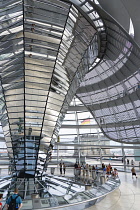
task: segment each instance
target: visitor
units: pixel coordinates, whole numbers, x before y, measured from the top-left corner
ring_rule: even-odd
[[[118,177],[118,172],[116,168],[115,167],[113,172],[112,170],[112,175],[114,178]]]
[[[92,176],[92,167],[93,166],[89,165],[89,175]]]
[[[103,170],[103,174],[105,177],[106,173],[106,167],[104,167]]]
[[[78,164],[77,173],[78,176],[82,175],[81,174],[81,166],[82,165]]]
[[[105,164],[103,162],[102,164],[102,169],[104,169],[105,168]]]
[[[111,167],[110,162],[108,166],[110,169],[110,175],[112,172],[112,165]]]
[[[112,165],[111,167],[110,162],[108,166],[106,166],[106,172],[108,178],[108,175],[112,174]]]
[[[132,179],[133,177],[134,175],[137,179],[136,172],[136,171],[134,167],[133,166],[131,170],[132,174]]]
[[[0,194],[0,210],[2,210],[2,203],[1,203],[3,196],[3,194]]]
[[[63,171],[65,177],[66,167],[66,166],[64,162],[63,165]]]
[[[60,167],[60,175],[62,175],[62,165],[61,161],[59,165]]]
[[[93,164],[92,169],[94,172],[95,170],[95,166]]]
[[[78,165],[77,161],[74,165],[74,175],[77,176],[77,171]]]
[[[98,176],[98,166],[96,164],[95,168],[97,176]]]
[[[90,175],[89,174],[89,165],[87,163],[85,167],[86,172],[86,176]]]
[[[83,176],[85,176],[85,166],[86,165],[82,164],[81,168]]]
[[[18,189],[15,189],[14,192],[14,194],[8,198],[7,202],[6,200],[6,204],[7,210],[15,209],[13,208],[20,210],[22,206],[22,200],[20,196],[18,194]]]
[[[134,165],[134,162],[132,158],[131,163],[131,165]]]
[[[78,164],[77,161],[74,165],[74,168],[78,168]]]

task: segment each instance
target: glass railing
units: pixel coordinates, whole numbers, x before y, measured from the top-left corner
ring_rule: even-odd
[[[45,209],[51,209],[55,208],[55,209],[64,207],[68,207],[66,208],[71,210],[72,206],[78,205],[78,208],[80,204],[82,209],[88,203],[92,201],[92,205],[94,205],[99,200],[119,187],[120,183],[120,182],[119,178],[113,179],[114,178],[109,178],[109,180],[105,183],[96,187],[95,186],[88,190],[82,192],[78,192],[74,194],[67,194],[64,196],[53,196],[45,198],[33,198],[31,203],[31,200],[27,200],[23,201],[23,207],[22,209]]]
[[[102,198],[116,189],[120,186],[120,182],[119,178],[114,178],[110,177],[107,181],[105,178],[106,177],[99,173],[98,177],[98,181],[91,178],[91,183],[81,183],[77,181],[75,182],[69,179],[69,178],[57,176],[50,175],[42,178],[42,180],[38,180],[35,184],[40,186],[36,192],[32,189],[30,189],[31,196],[29,196],[25,197],[30,199],[24,199],[23,201],[23,205],[22,210],[27,209],[29,210],[34,209],[38,210],[43,209],[51,209],[55,208],[56,209],[63,208],[70,209],[78,204],[78,208],[84,209],[87,205],[93,205],[97,202],[101,200]],[[3,199],[3,209],[6,209],[4,205],[6,199]],[[11,180],[10,176],[9,178],[9,182]],[[46,188],[44,188],[44,187],[46,183]],[[20,191],[19,189],[19,195],[20,193],[21,189]]]

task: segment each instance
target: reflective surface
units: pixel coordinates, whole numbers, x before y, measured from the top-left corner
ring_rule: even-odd
[[[81,86],[77,92],[77,95],[90,111],[105,135],[116,141],[130,143],[139,143],[139,64],[139,48],[130,36],[125,32],[121,26],[97,5],[97,1],[93,2],[78,0],[72,0],[67,2],[58,0],[54,2],[53,0],[35,1],[22,0],[6,1],[0,0],[1,14],[0,18],[1,22],[0,33],[1,40],[0,44],[1,48],[0,62],[1,82],[1,119],[5,137],[13,169],[19,177],[23,177],[28,176],[33,177],[38,174],[41,167],[41,173],[46,170],[57,135],[67,109],[78,87]],[[39,155],[43,153],[43,158]],[[44,160],[40,163],[41,158]]]
[[[139,128],[139,118],[140,114],[139,105],[140,107],[139,98],[139,92],[140,88],[139,86],[140,76],[139,71],[140,63],[139,52],[139,48],[134,41],[131,36],[127,34],[121,26],[111,17],[99,7],[95,3],[90,3],[98,12],[104,21],[105,26],[106,30],[107,42],[106,48],[105,55],[103,59],[100,64],[87,73],[80,87],[77,92],[77,95],[90,111],[95,118],[98,124],[104,133],[106,135],[111,139],[119,142],[134,143],[140,143],[139,139],[140,137]]]
[[[75,6],[69,2],[48,0],[40,1],[24,0],[6,1],[0,0],[1,12],[1,21],[0,36],[1,40],[0,44],[1,48],[0,62],[1,82],[1,101],[2,113],[1,120],[4,133],[9,154],[12,159],[13,168],[19,177],[30,176],[35,176],[38,172],[38,166],[40,162],[39,157],[40,152],[44,153],[42,168],[42,172],[46,169],[55,140],[67,109],[84,75],[89,70],[86,65],[92,65],[97,57],[98,51],[98,40],[95,27],[93,23],[88,21],[89,18],[87,14],[83,14],[77,10]]]
[[[24,184],[27,185],[26,197],[27,198],[23,200],[23,205],[22,209],[49,209],[54,207],[61,208],[65,208],[65,207],[69,209],[73,206],[75,209],[75,205],[80,205],[82,210],[91,200],[90,206],[94,204],[106,195],[112,192],[117,189],[120,185],[120,181],[118,178],[114,179],[115,178],[109,178],[107,182],[104,184],[100,185],[100,184],[97,180],[93,185],[89,184],[90,189],[85,191],[86,184],[85,186],[78,183],[75,183],[70,179],[62,177],[54,176],[44,176],[43,179],[37,180],[33,185],[33,179],[31,180],[18,179],[17,181],[12,180],[11,185],[10,188],[11,192],[10,195],[12,193],[15,185],[18,186],[19,191],[19,195],[21,196],[25,195],[23,192],[22,187],[23,189]],[[9,176],[8,183],[12,179]],[[1,184],[4,180],[0,180]],[[28,185],[29,181],[31,185]]]

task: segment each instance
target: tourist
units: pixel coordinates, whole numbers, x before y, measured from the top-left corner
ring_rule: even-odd
[[[137,179],[136,172],[136,171],[134,167],[133,166],[131,170],[132,174],[132,179],[133,177],[134,175]]]
[[[66,167],[66,166],[64,162],[63,165],[63,171],[65,177]]]
[[[20,210],[22,206],[22,200],[20,196],[18,194],[18,189],[15,189],[14,192],[14,194],[8,198],[7,202],[6,200],[6,204],[7,210],[15,209],[13,208]]]
[[[78,176],[82,175],[81,174],[81,166],[82,165],[78,164],[77,173]]]
[[[92,176],[92,167],[93,166],[89,165],[89,175]]]
[[[62,175],[62,165],[61,161],[59,165],[60,167],[60,175]]]
[[[103,170],[103,174],[105,177],[106,173],[106,167],[104,167]]]
[[[89,174],[89,165],[87,163],[85,167],[86,172],[86,176],[90,175]]]
[[[134,162],[132,158],[131,163],[131,165],[134,165]]]
[[[1,203],[3,196],[3,194],[0,194],[0,210],[2,210],[2,203]]]
[[[118,177],[118,172],[116,168],[115,167],[113,173],[112,171],[112,175],[114,178]]]
[[[77,171],[78,165],[77,161],[74,165],[74,175],[77,176]]]
[[[106,165],[106,170],[107,178],[109,174],[110,176],[110,169],[109,165],[107,167]]]
[[[95,168],[97,176],[98,174],[98,166],[96,164]]]

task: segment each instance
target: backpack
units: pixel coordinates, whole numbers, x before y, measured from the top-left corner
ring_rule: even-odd
[[[19,208],[16,208],[17,204],[16,205],[16,200],[19,195],[17,195],[14,199],[11,195],[10,199],[11,197],[11,200],[9,204],[8,210],[15,210]]]

